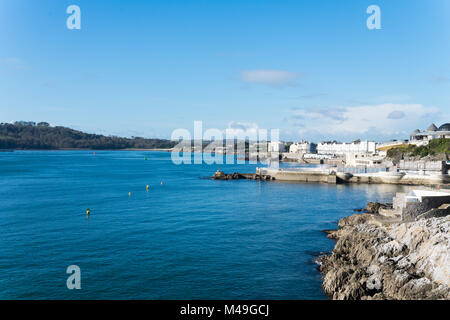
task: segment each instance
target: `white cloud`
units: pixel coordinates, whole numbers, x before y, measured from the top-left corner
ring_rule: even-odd
[[[4,61],[8,67],[14,69],[18,70],[22,70],[25,69],[25,65],[23,61],[21,59],[14,57],[11,57],[4,59]]]
[[[439,118],[443,118],[441,114],[438,118],[440,111],[437,107],[427,107],[420,104],[395,104],[389,103],[377,105],[365,105],[353,107],[325,108],[296,109],[292,111],[292,118],[300,128],[298,132],[302,137],[304,136],[328,139],[347,139],[363,138],[380,139],[385,139],[389,137],[398,138],[406,138],[415,128],[424,129],[434,120]]]
[[[301,74],[294,72],[285,71],[279,70],[249,70],[247,71],[242,71],[241,76],[243,81],[249,83],[255,83],[264,84],[272,86],[283,86],[290,85],[294,84],[295,80],[301,77]]]
[[[227,129],[225,131],[227,135],[238,138],[239,139],[245,139],[246,137],[255,138],[257,137],[259,127],[256,123],[231,121],[228,125]]]

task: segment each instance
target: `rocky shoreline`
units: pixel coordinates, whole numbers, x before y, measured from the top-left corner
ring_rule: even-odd
[[[323,290],[334,299],[340,300],[355,299],[373,300],[390,299],[450,299],[450,215],[407,222],[394,222],[376,213],[360,213],[341,219],[338,224],[338,230],[327,230],[328,237],[337,241],[331,255],[318,257],[319,268],[323,275]]]
[[[273,180],[270,176],[266,175],[257,174],[241,173],[236,172],[231,174],[227,174],[220,170],[217,170],[212,177],[203,177],[207,179],[218,180],[238,180],[242,179],[255,180]]]

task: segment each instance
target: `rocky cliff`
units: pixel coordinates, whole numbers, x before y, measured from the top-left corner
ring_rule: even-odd
[[[329,232],[329,237],[338,240],[331,255],[320,257],[318,261],[323,276],[323,289],[334,299],[450,299],[450,216],[426,219],[405,223],[383,223],[379,216],[371,214],[356,214],[339,221],[339,227],[337,231]]]

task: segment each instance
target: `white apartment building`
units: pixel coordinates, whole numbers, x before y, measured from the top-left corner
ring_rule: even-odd
[[[347,166],[351,166],[355,167],[357,166],[372,167],[381,165],[383,161],[384,157],[378,156],[373,156],[372,154],[364,153],[366,154],[356,153],[346,153],[345,156],[345,161]]]
[[[433,122],[425,131],[416,130],[411,134],[410,139],[410,144],[423,145],[427,145],[430,140],[441,138],[450,138],[450,123],[446,123],[437,128]]]
[[[326,142],[322,142],[318,144],[317,149],[317,153],[320,154],[345,155],[350,153],[355,154],[376,154],[376,147],[377,143],[373,141],[356,141],[351,143]]]
[[[289,153],[303,154],[310,153],[316,153],[317,149],[316,151],[317,146],[315,143],[311,143],[302,140],[302,141],[291,144],[289,148]]]

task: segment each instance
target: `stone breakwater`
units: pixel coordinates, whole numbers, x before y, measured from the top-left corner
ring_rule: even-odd
[[[327,231],[328,237],[338,240],[330,256],[321,256],[317,261],[323,274],[323,290],[334,299],[450,299],[450,216],[425,219],[409,222],[389,223],[379,216],[371,214],[356,214],[340,220],[336,231]]]

